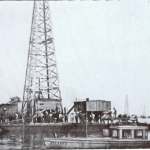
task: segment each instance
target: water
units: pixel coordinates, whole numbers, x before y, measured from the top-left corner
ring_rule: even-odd
[[[38,133],[36,134],[24,133],[26,134],[20,133],[18,136],[18,133],[10,134],[12,133],[6,133],[0,136],[0,149],[2,150],[6,149],[10,150],[13,149],[11,150],[18,149],[25,149],[23,150],[30,149],[44,149],[42,150],[46,149],[45,145],[43,140],[44,140],[45,137],[49,137],[44,134],[42,134],[42,135]]]
[[[60,137],[83,137],[85,134],[81,132],[75,131],[77,132],[67,133],[60,130],[58,131],[58,129],[54,127],[54,129],[49,129],[44,127],[42,130],[34,129],[36,130],[30,128],[30,129],[25,127],[24,133],[21,127],[20,129],[16,127],[13,128],[11,128],[10,132],[5,132],[1,134],[0,135],[0,150],[15,150],[13,149],[21,150],[19,149],[28,150],[34,149],[37,150],[45,150],[46,148],[44,141],[45,138],[53,138],[54,136],[54,132],[59,131],[57,132],[57,136]],[[150,123],[150,119],[144,119],[140,118],[139,121],[144,122]],[[91,133],[93,134],[89,136],[98,137],[99,135],[99,133]],[[148,134],[148,138],[150,141],[150,130]]]
[[[24,131],[22,127],[10,127],[12,128],[8,131],[10,132],[5,132],[1,134],[0,135],[0,150],[12,150],[16,149],[20,150],[21,149],[26,150],[30,149],[29,150],[33,149],[38,150],[45,150],[46,148],[44,141],[45,138],[54,138],[54,133],[57,133],[57,137],[74,137],[78,136],[81,137],[86,134],[80,132],[78,133],[77,131],[69,133],[62,131],[61,131],[60,127],[54,127],[50,129],[49,127],[44,127],[45,126],[41,127],[35,127],[29,128],[31,127],[26,127],[25,126]],[[84,130],[83,132],[85,132]],[[95,136],[97,136],[96,134]]]

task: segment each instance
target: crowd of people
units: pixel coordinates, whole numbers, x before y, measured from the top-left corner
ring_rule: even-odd
[[[69,123],[85,123],[86,121],[86,120],[91,123],[100,122],[102,121],[102,114],[95,112],[87,112],[87,115],[85,112],[79,111],[71,112],[70,114],[66,113],[62,113],[61,111],[49,110],[46,110],[42,111],[37,111],[33,117],[31,113],[27,114],[28,113],[17,113],[17,112],[13,114],[3,114],[3,112],[0,116],[0,123],[3,124],[11,124],[11,123],[15,124],[22,123],[24,121],[26,123],[32,123],[30,122],[37,123],[56,123],[60,122]]]
[[[50,110],[52,111],[48,110],[44,110],[46,111],[41,111],[40,113],[40,111],[36,113],[33,117],[33,123],[52,123],[63,122],[63,119],[68,120],[68,117],[66,113],[66,115],[62,115],[64,114],[60,111]]]
[[[5,123],[9,123],[7,124],[14,123],[12,124],[23,123],[32,123],[30,122],[37,123],[56,123],[60,122],[67,123],[85,123],[86,121],[90,123],[105,123],[106,119],[109,124],[109,120],[111,123],[117,118],[125,118],[127,119],[129,117],[120,115],[117,116],[117,112],[115,108],[114,107],[112,111],[110,108],[107,112],[87,112],[87,113],[80,111],[76,111],[69,113],[71,114],[65,113],[64,113],[61,111],[51,110],[47,110],[37,111],[33,117],[30,112],[29,114],[26,113],[21,114],[23,113],[8,114],[6,115],[2,113],[0,116],[0,123],[4,124]],[[132,115],[131,118],[132,118],[137,121],[137,117],[136,117]]]
[[[13,114],[6,113],[8,114],[4,113],[1,113],[0,116],[0,124],[4,124],[15,123],[21,123],[22,121],[22,114],[21,113],[17,113],[17,112]]]
[[[112,111],[110,110],[107,112],[89,112],[86,113],[81,111],[76,111],[69,113],[71,114],[60,112],[62,111],[48,110],[40,111],[36,113],[33,117],[33,123],[56,123],[60,122],[69,123],[85,123],[86,121],[90,123],[99,123],[103,121],[105,117],[102,117],[106,115],[106,119],[111,119],[113,113],[113,118],[116,118],[116,113],[117,113],[115,108],[114,107],[114,112],[110,112]],[[28,122],[31,122],[33,116],[29,115],[30,116],[28,120]]]

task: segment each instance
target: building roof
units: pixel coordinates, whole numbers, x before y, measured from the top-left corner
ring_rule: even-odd
[[[35,99],[35,101],[56,101],[61,102],[63,100],[59,99],[51,99],[42,98],[38,99]]]
[[[18,96],[15,96],[10,98],[11,100],[6,104],[12,104],[16,103],[21,102],[20,98]]]

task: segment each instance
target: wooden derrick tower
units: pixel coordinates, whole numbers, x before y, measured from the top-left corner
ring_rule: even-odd
[[[34,111],[38,110],[38,105],[39,101],[42,101],[42,104],[46,104],[47,108],[51,109],[55,107],[62,107],[61,104],[62,98],[61,100],[61,95],[59,85],[59,81],[57,67],[56,60],[54,42],[53,44],[52,28],[49,9],[49,6],[47,1],[43,0],[44,1],[34,1],[31,30],[29,45],[27,64],[26,71],[25,81],[23,95],[23,101],[22,108],[33,114],[35,112]],[[39,108],[42,109],[42,107]]]
[[[128,117],[130,114],[129,107],[128,96],[129,95],[126,95],[125,106],[124,115],[125,113]]]

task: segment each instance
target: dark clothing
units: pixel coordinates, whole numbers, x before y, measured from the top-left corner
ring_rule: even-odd
[[[45,123],[49,123],[49,116],[50,115],[46,114],[44,116],[44,121]]]
[[[41,123],[41,117],[39,115],[37,118],[37,123]]]
[[[65,117],[65,122],[68,122],[68,115],[66,113],[64,117]]]
[[[114,111],[114,119],[116,119],[117,110],[115,108]]]
[[[75,116],[75,120],[77,124],[78,122],[78,114],[76,112]]]
[[[98,122],[99,117],[97,112],[95,115],[95,121]]]

